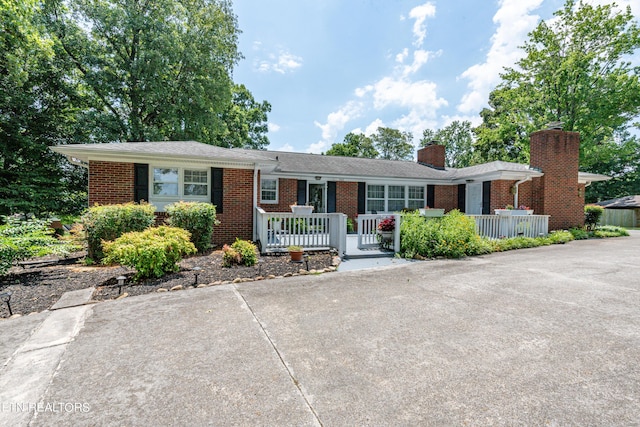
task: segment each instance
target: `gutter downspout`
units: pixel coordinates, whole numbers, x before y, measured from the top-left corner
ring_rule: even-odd
[[[518,209],[519,203],[518,199],[519,193],[518,191],[519,185],[532,179],[531,176],[526,177],[526,178],[516,182],[514,185],[515,190],[514,195],[514,209]]]
[[[252,232],[253,236],[253,242],[257,241],[257,236],[256,232],[257,228],[256,219],[257,198],[258,186],[258,171],[259,173],[258,165],[254,163],[253,186],[253,195],[252,218],[253,228]]]

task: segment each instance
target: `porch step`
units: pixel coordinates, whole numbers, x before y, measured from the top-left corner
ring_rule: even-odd
[[[386,252],[377,251],[377,250],[375,251],[361,251],[358,253],[346,253],[344,256],[344,260],[361,259],[388,258],[393,258],[395,254],[392,251]]]

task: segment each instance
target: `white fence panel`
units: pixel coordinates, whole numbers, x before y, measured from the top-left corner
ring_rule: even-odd
[[[520,236],[531,237],[546,236],[548,233],[548,215],[468,215],[476,221],[476,231],[482,236],[495,239],[499,238]]]
[[[397,214],[360,214],[358,217],[358,249],[365,249],[376,248],[380,246],[377,232],[380,221],[385,218],[394,217],[395,221],[395,227],[393,237],[393,248],[394,252],[400,252],[400,235],[401,215]]]

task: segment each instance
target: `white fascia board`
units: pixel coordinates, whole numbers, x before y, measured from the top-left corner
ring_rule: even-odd
[[[337,175],[317,173],[310,174],[292,173],[281,173],[274,171],[269,174],[270,177],[275,177],[289,179],[302,179],[310,181],[316,181],[315,177],[320,175],[321,179],[317,182],[333,181],[344,182],[364,182],[373,184],[402,183],[408,183],[411,185],[426,185],[430,184],[445,185],[451,181],[449,180],[438,180],[422,178],[387,177],[355,176]]]
[[[593,182],[606,181],[611,179],[613,178],[605,175],[594,173],[583,172],[579,172],[578,177],[578,182],[581,184],[585,184],[587,185]]]
[[[496,171],[488,173],[471,175],[456,178],[453,182],[453,184],[463,184],[470,180],[474,182],[479,182],[501,180],[513,180],[518,181],[528,177],[532,178],[544,176],[542,172],[534,170],[529,170],[527,171]]]

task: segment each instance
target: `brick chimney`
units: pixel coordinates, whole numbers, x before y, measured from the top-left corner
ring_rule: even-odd
[[[532,207],[536,214],[550,215],[549,224],[549,230],[564,229],[584,225],[584,192],[581,192],[578,182],[580,136],[578,132],[568,132],[557,129],[548,129],[532,133],[530,137],[530,166],[541,170],[545,175],[534,179],[532,185]]]
[[[437,144],[433,142],[417,151],[417,159],[419,163],[423,164],[439,169],[444,169],[445,165],[445,146]]]

